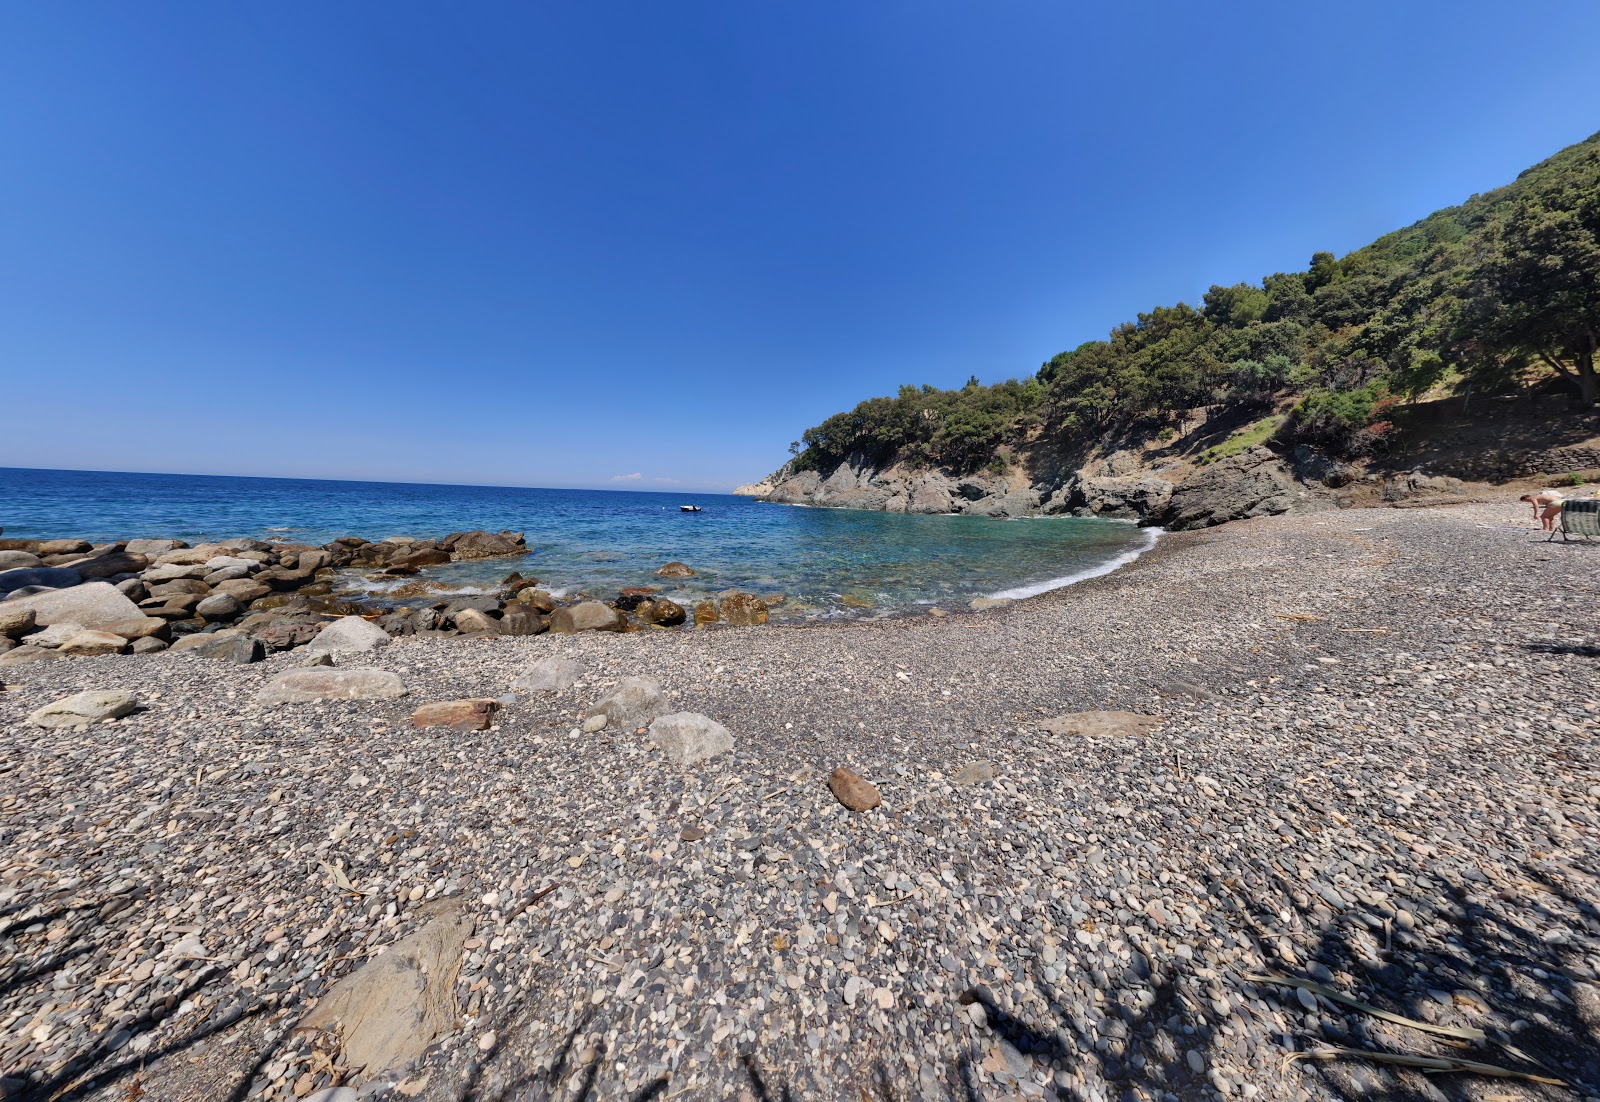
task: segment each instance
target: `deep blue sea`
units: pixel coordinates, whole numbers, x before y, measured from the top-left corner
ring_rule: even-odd
[[[438,537],[466,529],[525,532],[531,552],[526,558],[432,568],[426,575],[456,589],[491,585],[513,569],[538,578],[558,594],[584,592],[608,598],[624,586],[655,585],[681,601],[731,588],[786,595],[785,616],[886,615],[941,605],[956,609],[976,596],[1026,596],[1114,568],[1151,546],[1154,534],[1123,523],[1069,517],[1003,521],[961,516],[913,516],[768,505],[726,495],[461,486],[0,468],[0,526],[5,538],[77,538],[104,541],[144,537],[176,537],[192,542],[244,536],[319,545],[342,535]],[[652,571],[672,559],[688,563],[700,576],[682,581],[655,580]],[[350,583],[377,592],[416,580]],[[699,514],[682,513],[679,504],[700,504]]]

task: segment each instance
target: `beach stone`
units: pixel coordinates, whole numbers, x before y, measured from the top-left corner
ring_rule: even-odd
[[[655,572],[655,576],[666,578],[687,578],[697,576],[696,572],[682,562],[673,561],[666,564]]]
[[[765,603],[751,594],[743,593],[734,593],[722,598],[718,603],[718,610],[722,620],[732,626],[742,627],[763,625],[768,622],[769,611]]]
[[[243,665],[263,661],[266,651],[259,639],[248,636],[236,629],[229,629],[224,631],[196,634],[184,637],[172,645],[172,650],[180,650],[197,657]]]
[[[58,700],[35,711],[29,717],[29,723],[35,726],[48,728],[71,727],[83,727],[108,719],[119,718],[132,712],[139,705],[139,698],[134,692],[123,690],[102,690],[83,692]]]
[[[131,640],[130,647],[130,653],[138,655],[154,653],[168,649],[170,643],[153,635]]]
[[[196,607],[203,598],[197,594],[178,594],[171,597],[159,597],[147,598],[138,605],[148,616],[165,618],[170,620],[190,618]]]
[[[968,607],[975,611],[1005,607],[1014,603],[1014,599],[1006,598],[979,597],[972,600]]]
[[[42,557],[46,557],[54,555],[80,555],[93,551],[93,546],[88,541],[65,539],[37,541],[33,549],[34,553]]]
[[[371,652],[392,642],[391,637],[380,627],[358,616],[345,616],[324,626],[308,646],[309,654],[357,654]]]
[[[0,636],[16,638],[33,631],[36,625],[36,615],[33,609],[10,603],[0,604]]]
[[[309,643],[315,639],[320,629],[319,624],[287,620],[276,620],[256,629],[251,629],[251,634],[262,642],[263,646],[275,651],[286,651]]]
[[[607,715],[592,715],[584,719],[579,727],[583,734],[594,734],[603,730],[608,726],[609,722]]]
[[[547,615],[555,610],[554,599],[550,593],[544,590],[536,589],[522,589],[517,592],[514,599],[516,603],[528,606],[543,614]]]
[[[380,700],[395,699],[407,694],[408,690],[398,675],[388,671],[366,668],[307,667],[288,670],[275,676],[257,695],[257,702],[264,704],[298,703],[325,700]]]
[[[515,602],[507,606],[496,626],[502,634],[514,636],[530,636],[542,634],[548,629],[548,623],[544,617],[530,605]]]
[[[652,720],[666,713],[667,708],[666,699],[658,682],[653,679],[642,677],[624,677],[616,687],[602,696],[586,711],[586,716],[605,715],[611,726],[624,731],[630,731],[646,725]]]
[[[179,579],[162,582],[154,585],[147,585],[147,590],[151,597],[168,598],[193,595],[198,598],[210,595],[212,591],[209,585],[200,579]]]
[[[213,593],[199,602],[195,609],[196,614],[209,621],[223,621],[235,619],[243,609],[240,603],[234,596],[223,593]]]
[[[202,566],[207,573],[214,573],[225,570],[239,570],[247,572],[260,568],[260,564],[252,560],[230,555],[220,555],[207,560]]]
[[[649,726],[649,734],[656,746],[677,766],[690,766],[732,750],[733,738],[727,728],[706,716],[695,713],[682,712],[657,717]]]
[[[116,588],[131,600],[136,602],[145,599],[148,594],[145,586],[140,578],[128,578],[113,583]]]
[[[1162,718],[1121,711],[1084,711],[1044,720],[1038,723],[1039,728],[1049,734],[1064,736],[1108,737],[1145,735],[1163,722]]]
[[[143,571],[141,578],[148,585],[152,585],[179,580],[201,580],[208,571],[203,564],[158,564]]]
[[[0,595],[7,594],[24,588],[37,586],[52,589],[58,589],[77,586],[82,579],[76,571],[68,568],[43,567],[6,570],[0,573]]]
[[[68,622],[53,624],[26,637],[24,641],[27,645],[44,648],[58,648],[70,639],[86,630],[83,624]]]
[[[548,621],[549,631],[555,634],[575,634],[579,632],[595,630],[608,631],[622,631],[627,622],[625,616],[601,602],[589,601],[572,606],[559,608],[552,613]]]
[[[977,761],[964,766],[951,777],[951,784],[958,786],[963,786],[993,781],[996,777],[993,767],[988,761]]]
[[[236,627],[207,632],[203,632],[187,635],[175,642],[172,649],[176,651],[185,651],[202,647],[222,641],[234,639],[242,637],[245,633],[242,629]]]
[[[412,726],[421,729],[441,727],[458,730],[481,731],[490,726],[494,713],[499,707],[498,701],[490,698],[475,698],[432,703],[423,705],[416,710],[411,717]]]
[[[720,622],[720,616],[716,604],[710,600],[697,603],[694,607],[693,614],[694,625],[698,627],[704,624]]]
[[[876,787],[848,768],[841,766],[834,769],[828,779],[829,788],[838,801],[853,812],[864,812],[881,805],[881,798]]]
[[[106,624],[100,629],[130,640],[153,637],[165,639],[170,636],[171,630],[167,621],[161,618],[144,616]]]
[[[419,1059],[427,1048],[453,1029],[457,1013],[453,989],[462,964],[463,946],[472,933],[473,922],[459,897],[422,904],[419,911],[430,921],[336,983],[299,1025],[303,1030],[332,1032],[338,1038],[348,1074],[360,1070],[370,1077],[391,1069],[400,1069]]]
[[[30,552],[17,550],[5,550],[0,552],[0,572],[16,569],[22,569],[39,568],[43,566],[42,560],[36,555]]]
[[[448,552],[451,561],[470,561],[523,554],[527,551],[523,535],[511,533],[491,533],[483,531],[452,534],[439,541],[439,549]]]
[[[138,573],[148,566],[149,560],[145,555],[116,551],[103,553],[69,563],[70,569],[75,570],[83,580],[94,580],[111,578],[116,576]]]
[[[128,641],[122,637],[108,632],[92,630],[77,633],[59,646],[60,652],[65,655],[76,657],[88,657],[121,653],[128,647]]]
[[[572,687],[583,674],[584,668],[580,662],[572,659],[552,656],[540,660],[512,682],[511,689],[520,692],[548,692],[563,691]]]
[[[0,655],[0,667],[20,665],[48,661],[62,660],[63,658],[56,649],[40,648],[24,644],[16,647]]]
[[[241,579],[229,579],[213,584],[214,592],[229,594],[244,606],[256,600],[268,596],[272,591],[270,587],[253,580]]]
[[[230,566],[208,573],[201,579],[214,588],[221,583],[228,581],[235,581],[247,578],[251,572],[249,568],[241,566]]]
[[[454,624],[458,631],[465,633],[474,632],[490,632],[499,633],[499,622],[485,612],[474,608],[466,608],[455,613],[453,618]]]
[[[665,598],[656,598],[641,601],[634,611],[639,622],[666,627],[673,627],[685,624],[688,614],[683,607]]]
[[[168,552],[188,546],[182,541],[169,539],[136,539],[128,541],[123,549],[128,552],[148,556],[159,556]]]

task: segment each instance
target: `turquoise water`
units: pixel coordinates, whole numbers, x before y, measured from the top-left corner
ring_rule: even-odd
[[[6,538],[74,537],[97,541],[143,537],[177,537],[191,542],[245,536],[320,545],[342,535],[435,537],[470,529],[524,531],[531,553],[524,558],[430,568],[425,577],[449,588],[486,588],[513,570],[538,578],[558,593],[609,596],[625,586],[654,585],[682,601],[733,588],[787,597],[785,616],[886,615],[939,605],[955,608],[979,596],[1022,596],[1113,568],[1149,546],[1154,535],[1124,523],[1070,518],[1003,521],[957,516],[912,516],[767,505],[725,495],[511,488],[35,470],[0,468],[0,525]],[[656,580],[652,571],[673,559],[687,563],[699,576],[682,581]],[[357,589],[386,594],[417,579],[350,580]],[[682,514],[679,504],[701,504],[701,514]]]

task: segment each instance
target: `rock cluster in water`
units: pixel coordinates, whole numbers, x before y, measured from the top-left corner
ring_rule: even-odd
[[[0,540],[0,666],[77,657],[184,650],[195,656],[246,664],[276,652],[300,650],[308,663],[368,652],[398,635],[519,636],[670,629],[691,624],[691,612],[648,587],[624,590],[611,602],[583,599],[564,605],[532,579],[513,572],[494,593],[457,596],[436,592],[420,579],[405,598],[435,598],[421,606],[381,607],[336,593],[340,572],[359,572],[374,580],[410,577],[433,565],[525,555],[529,550],[521,533],[473,531],[427,540],[396,537],[376,542],[346,536],[318,548],[243,538],[191,546],[176,539],[140,539],[96,545],[80,540]],[[768,622],[768,600],[731,591],[694,607],[692,625],[750,626]],[[663,568],[664,577],[693,576],[691,568],[675,563]]]

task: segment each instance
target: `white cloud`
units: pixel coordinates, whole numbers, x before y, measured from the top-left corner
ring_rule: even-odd
[[[680,480],[673,478],[658,476],[654,476],[649,479],[652,483],[665,484],[680,484]]]
[[[635,481],[639,480],[643,477],[639,471],[634,473],[611,476],[610,481],[614,482]]]

